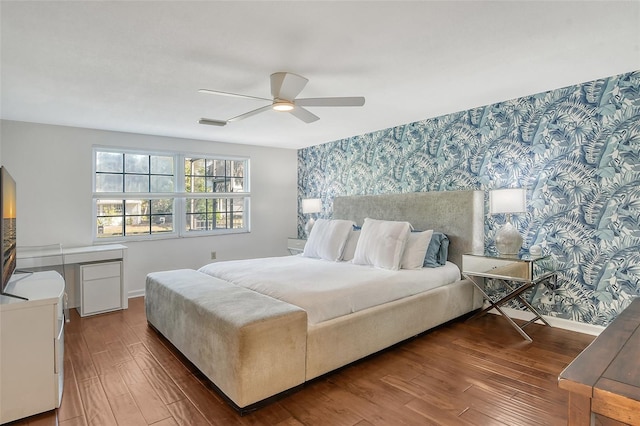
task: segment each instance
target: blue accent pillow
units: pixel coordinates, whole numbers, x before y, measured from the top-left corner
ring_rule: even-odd
[[[444,233],[434,231],[426,253],[423,265],[425,267],[437,267],[445,265],[447,260],[448,255],[449,239]]]

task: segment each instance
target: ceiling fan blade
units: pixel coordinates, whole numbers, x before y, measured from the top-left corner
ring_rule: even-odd
[[[272,99],[265,98],[246,95],[232,93],[226,92],[207,89],[199,89],[198,92],[202,93],[218,95],[224,96],[241,98],[250,99],[263,100],[268,101],[272,101]]]
[[[281,99],[293,101],[297,95],[301,92],[309,80],[296,74],[284,72],[278,72],[271,74],[271,93],[274,99]]]
[[[291,109],[290,113],[306,123],[311,123],[316,121],[319,120],[319,117],[307,110],[299,106],[296,106],[292,111]]]
[[[227,123],[227,121],[218,120],[205,118],[201,118],[198,122],[200,124],[218,126],[225,126]]]
[[[232,122],[242,120],[265,111],[273,109],[271,104],[266,106],[265,106],[234,117],[227,120],[227,122]]]
[[[365,97],[325,97],[323,98],[310,98],[296,99],[295,104],[299,106],[312,107],[332,107],[355,106],[363,106],[365,102]]]

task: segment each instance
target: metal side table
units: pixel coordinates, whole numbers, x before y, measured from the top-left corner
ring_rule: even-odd
[[[538,320],[549,326],[547,322],[537,310],[523,297],[523,293],[530,289],[534,289],[541,284],[556,279],[556,270],[550,256],[512,255],[495,255],[487,253],[469,253],[463,255],[462,264],[462,274],[475,285],[490,305],[470,318],[472,319],[482,315],[495,308],[525,339],[532,341],[531,337],[524,331],[525,327]],[[534,318],[521,326],[515,323],[500,307],[515,298],[534,314]],[[488,277],[502,284],[506,292],[504,296],[497,300],[488,295],[485,288],[485,281]]]

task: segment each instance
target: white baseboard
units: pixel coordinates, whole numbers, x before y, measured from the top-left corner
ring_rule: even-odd
[[[606,327],[583,323],[575,321],[554,317],[543,315],[544,318],[551,326],[571,331],[597,336],[606,328]],[[518,310],[513,308],[501,307],[501,309],[505,311],[506,314],[515,319],[527,321],[531,320],[534,316],[531,312]],[[494,308],[490,312],[491,313],[500,315]],[[538,320],[536,323],[542,324],[542,322]]]
[[[128,293],[128,297],[129,299],[133,298],[142,297],[145,295],[145,290],[143,289],[141,290],[129,291]]]

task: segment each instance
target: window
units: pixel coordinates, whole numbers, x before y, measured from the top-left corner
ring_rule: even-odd
[[[223,229],[245,229],[245,213],[249,198],[243,194],[247,192],[245,176],[246,160],[239,160],[185,157],[184,161],[186,202],[186,232]]]
[[[174,236],[199,235],[248,231],[248,211],[250,196],[248,189],[248,159],[198,156],[191,156],[175,153],[151,153],[95,148],[94,153],[94,189],[93,196],[96,228],[94,234],[96,240],[123,239],[141,239]]]

